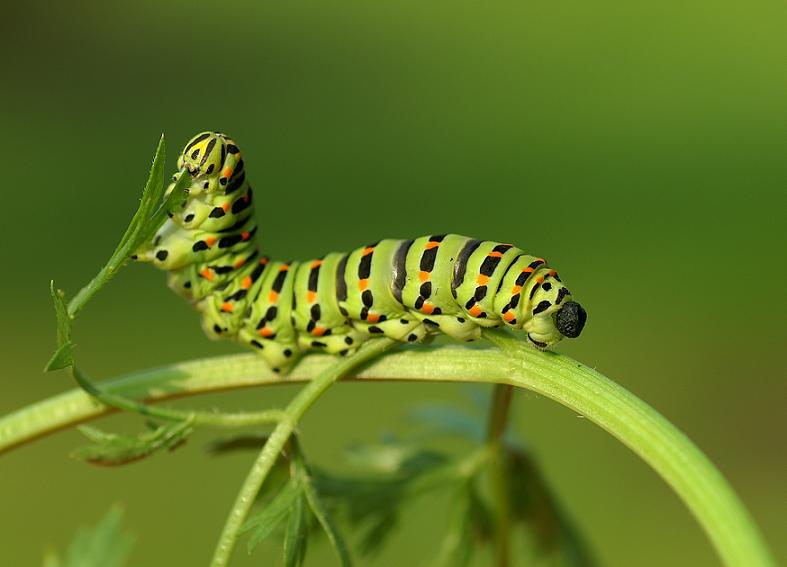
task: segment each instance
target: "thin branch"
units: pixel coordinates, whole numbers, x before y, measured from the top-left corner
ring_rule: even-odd
[[[211,567],[226,567],[229,563],[242,527],[260,489],[293,432],[298,422],[312,404],[334,383],[342,376],[397,345],[395,341],[385,338],[375,339],[364,345],[354,354],[327,367],[296,395],[285,410],[286,417],[277,424],[252,467],[237,497],[228,517],[213,556]]]

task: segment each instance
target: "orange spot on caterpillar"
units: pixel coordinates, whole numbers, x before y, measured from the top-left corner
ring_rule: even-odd
[[[425,282],[429,280],[430,276],[430,272],[422,271],[420,271],[419,276],[419,278],[421,282]]]
[[[433,313],[434,309],[434,306],[428,303],[424,303],[421,309],[421,312],[428,315]]]
[[[274,303],[277,301],[278,297],[278,293],[274,291],[272,291],[269,293],[268,300],[270,303]]]
[[[252,283],[252,280],[250,276],[246,276],[242,279],[241,286],[243,289],[247,289],[251,287]]]
[[[368,288],[369,280],[367,279],[360,279],[358,282],[358,286],[360,291],[364,291]]]
[[[375,323],[379,322],[380,317],[378,314],[374,313],[368,313],[367,317],[367,321],[371,323]]]
[[[485,275],[481,274],[476,279],[478,285],[480,286],[484,286],[488,284],[490,277]]]
[[[280,272],[288,271],[289,269],[289,265],[285,264],[286,265],[282,265],[279,269]]]
[[[259,262],[260,265],[267,265],[269,261],[269,259],[264,257],[260,259]]]
[[[318,326],[313,329],[311,333],[313,336],[320,337],[325,333],[326,329],[326,328]]]
[[[221,306],[221,311],[226,312],[232,312],[233,310],[233,306],[232,304],[228,302],[224,302]]]
[[[481,308],[477,305],[474,305],[469,311],[469,312],[471,316],[476,317],[480,316],[482,312]]]
[[[232,168],[226,167],[222,172],[222,177],[230,178],[232,176],[233,170]]]
[[[235,269],[239,269],[241,267],[246,263],[246,259],[245,258],[241,258],[233,264],[233,266]]]
[[[434,248],[439,247],[440,243],[438,242],[430,241],[426,243],[425,248],[427,250]]]
[[[213,271],[209,268],[205,268],[199,272],[201,276],[210,281],[214,279],[215,275]]]
[[[307,300],[309,303],[313,303],[315,301],[317,293],[313,291],[308,291],[307,294]]]
[[[366,247],[364,250],[362,255],[365,256],[370,254],[373,253],[374,249],[374,247]]]
[[[245,241],[249,239],[251,235],[250,232],[246,231],[243,231],[241,234],[242,240]]]
[[[523,274],[524,273],[530,273],[534,271],[534,268],[528,266],[522,269]]]
[[[258,331],[258,334],[263,337],[268,337],[272,335],[274,331],[266,327],[264,327]]]
[[[510,322],[515,319],[515,315],[513,311],[509,311],[504,314],[503,319],[508,322]]]
[[[544,282],[544,279],[541,275],[534,280],[539,284],[540,284]]]
[[[313,269],[317,268],[318,267],[322,264],[322,260],[321,260],[317,259],[319,260],[315,260],[310,264],[310,268]]]
[[[222,205],[222,209],[223,209],[225,213],[229,211],[231,204],[230,206],[230,202],[226,202]]]
[[[217,238],[213,236],[210,236],[206,238],[205,241],[209,248],[210,247],[211,247],[216,243],[217,239]]]
[[[512,287],[511,294],[514,295],[518,295],[522,290],[522,286],[516,285]]]
[[[549,270],[551,271],[547,274],[552,277],[553,277],[557,276],[557,272],[554,270]]]
[[[488,254],[489,257],[502,257],[503,253],[501,252],[495,251],[493,251]]]

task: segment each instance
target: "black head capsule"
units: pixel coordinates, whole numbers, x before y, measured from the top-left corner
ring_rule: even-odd
[[[567,338],[575,338],[580,335],[587,320],[587,314],[580,304],[572,301],[569,301],[558,311],[555,320],[558,331]]]

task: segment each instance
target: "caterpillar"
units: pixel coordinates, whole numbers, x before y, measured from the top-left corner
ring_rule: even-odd
[[[180,174],[192,177],[184,204],[162,226],[153,239],[134,256],[137,261],[149,262],[168,272],[168,286],[191,302],[202,315],[202,327],[209,337],[234,339],[255,349],[275,372],[287,370],[302,353],[315,350],[344,356],[378,334],[403,342],[418,343],[440,332],[462,342],[479,339],[482,328],[503,326],[524,331],[527,341],[538,349],[548,349],[564,337],[579,337],[588,316],[546,261],[509,244],[478,240],[454,234],[431,235],[409,240],[384,239],[346,253],[333,253],[305,262],[277,261],[261,254],[255,238],[258,229],[254,214],[252,189],[247,181],[244,161],[236,143],[221,133],[202,132],[190,140],[179,157],[169,194]]]

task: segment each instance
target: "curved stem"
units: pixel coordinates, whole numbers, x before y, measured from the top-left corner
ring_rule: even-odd
[[[100,389],[106,393],[149,403],[226,390],[307,382],[336,363],[336,357],[317,354],[302,358],[286,377],[273,372],[257,354],[249,353],[195,360],[136,372],[117,378],[99,382]],[[387,354],[384,361],[376,362],[346,378],[365,380],[445,381],[490,383],[501,382],[506,380],[505,362],[499,353],[491,349],[470,349],[453,346],[410,348]],[[30,405],[0,418],[0,454],[43,436],[112,413],[114,408],[98,401],[81,389],[74,389]]]
[[[381,337],[367,343],[353,355],[326,368],[295,396],[285,410],[285,418],[279,422],[268,439],[243,484],[226,522],[213,556],[211,567],[227,567],[241,529],[261,487],[300,419],[312,404],[337,380],[346,373],[397,345],[397,341]]]
[[[650,465],[682,498],[710,538],[726,566],[762,567],[774,565],[774,561],[748,512],[720,473],[700,450],[681,432],[654,409],[625,389],[596,372],[567,357],[548,352],[537,354],[508,333],[489,330],[484,335],[507,354],[512,363],[520,385],[554,399],[589,419],[616,437]]]
[[[673,487],[702,525],[725,564],[731,567],[767,567],[775,563],[749,514],[720,473],[689,439],[651,407],[623,388],[595,371],[566,356],[535,350],[505,333],[492,331],[485,336],[504,350],[453,347],[422,348],[392,353],[352,375],[359,380],[453,381],[508,384],[540,393],[576,411],[614,435],[648,463]],[[271,372],[255,354],[246,354],[189,362],[138,373],[102,384],[106,391],[138,399],[159,400],[211,391],[310,380],[337,361],[329,356],[310,356],[303,359],[285,379]],[[81,391],[72,391],[38,403],[0,419],[0,452],[43,435],[112,411]]]

